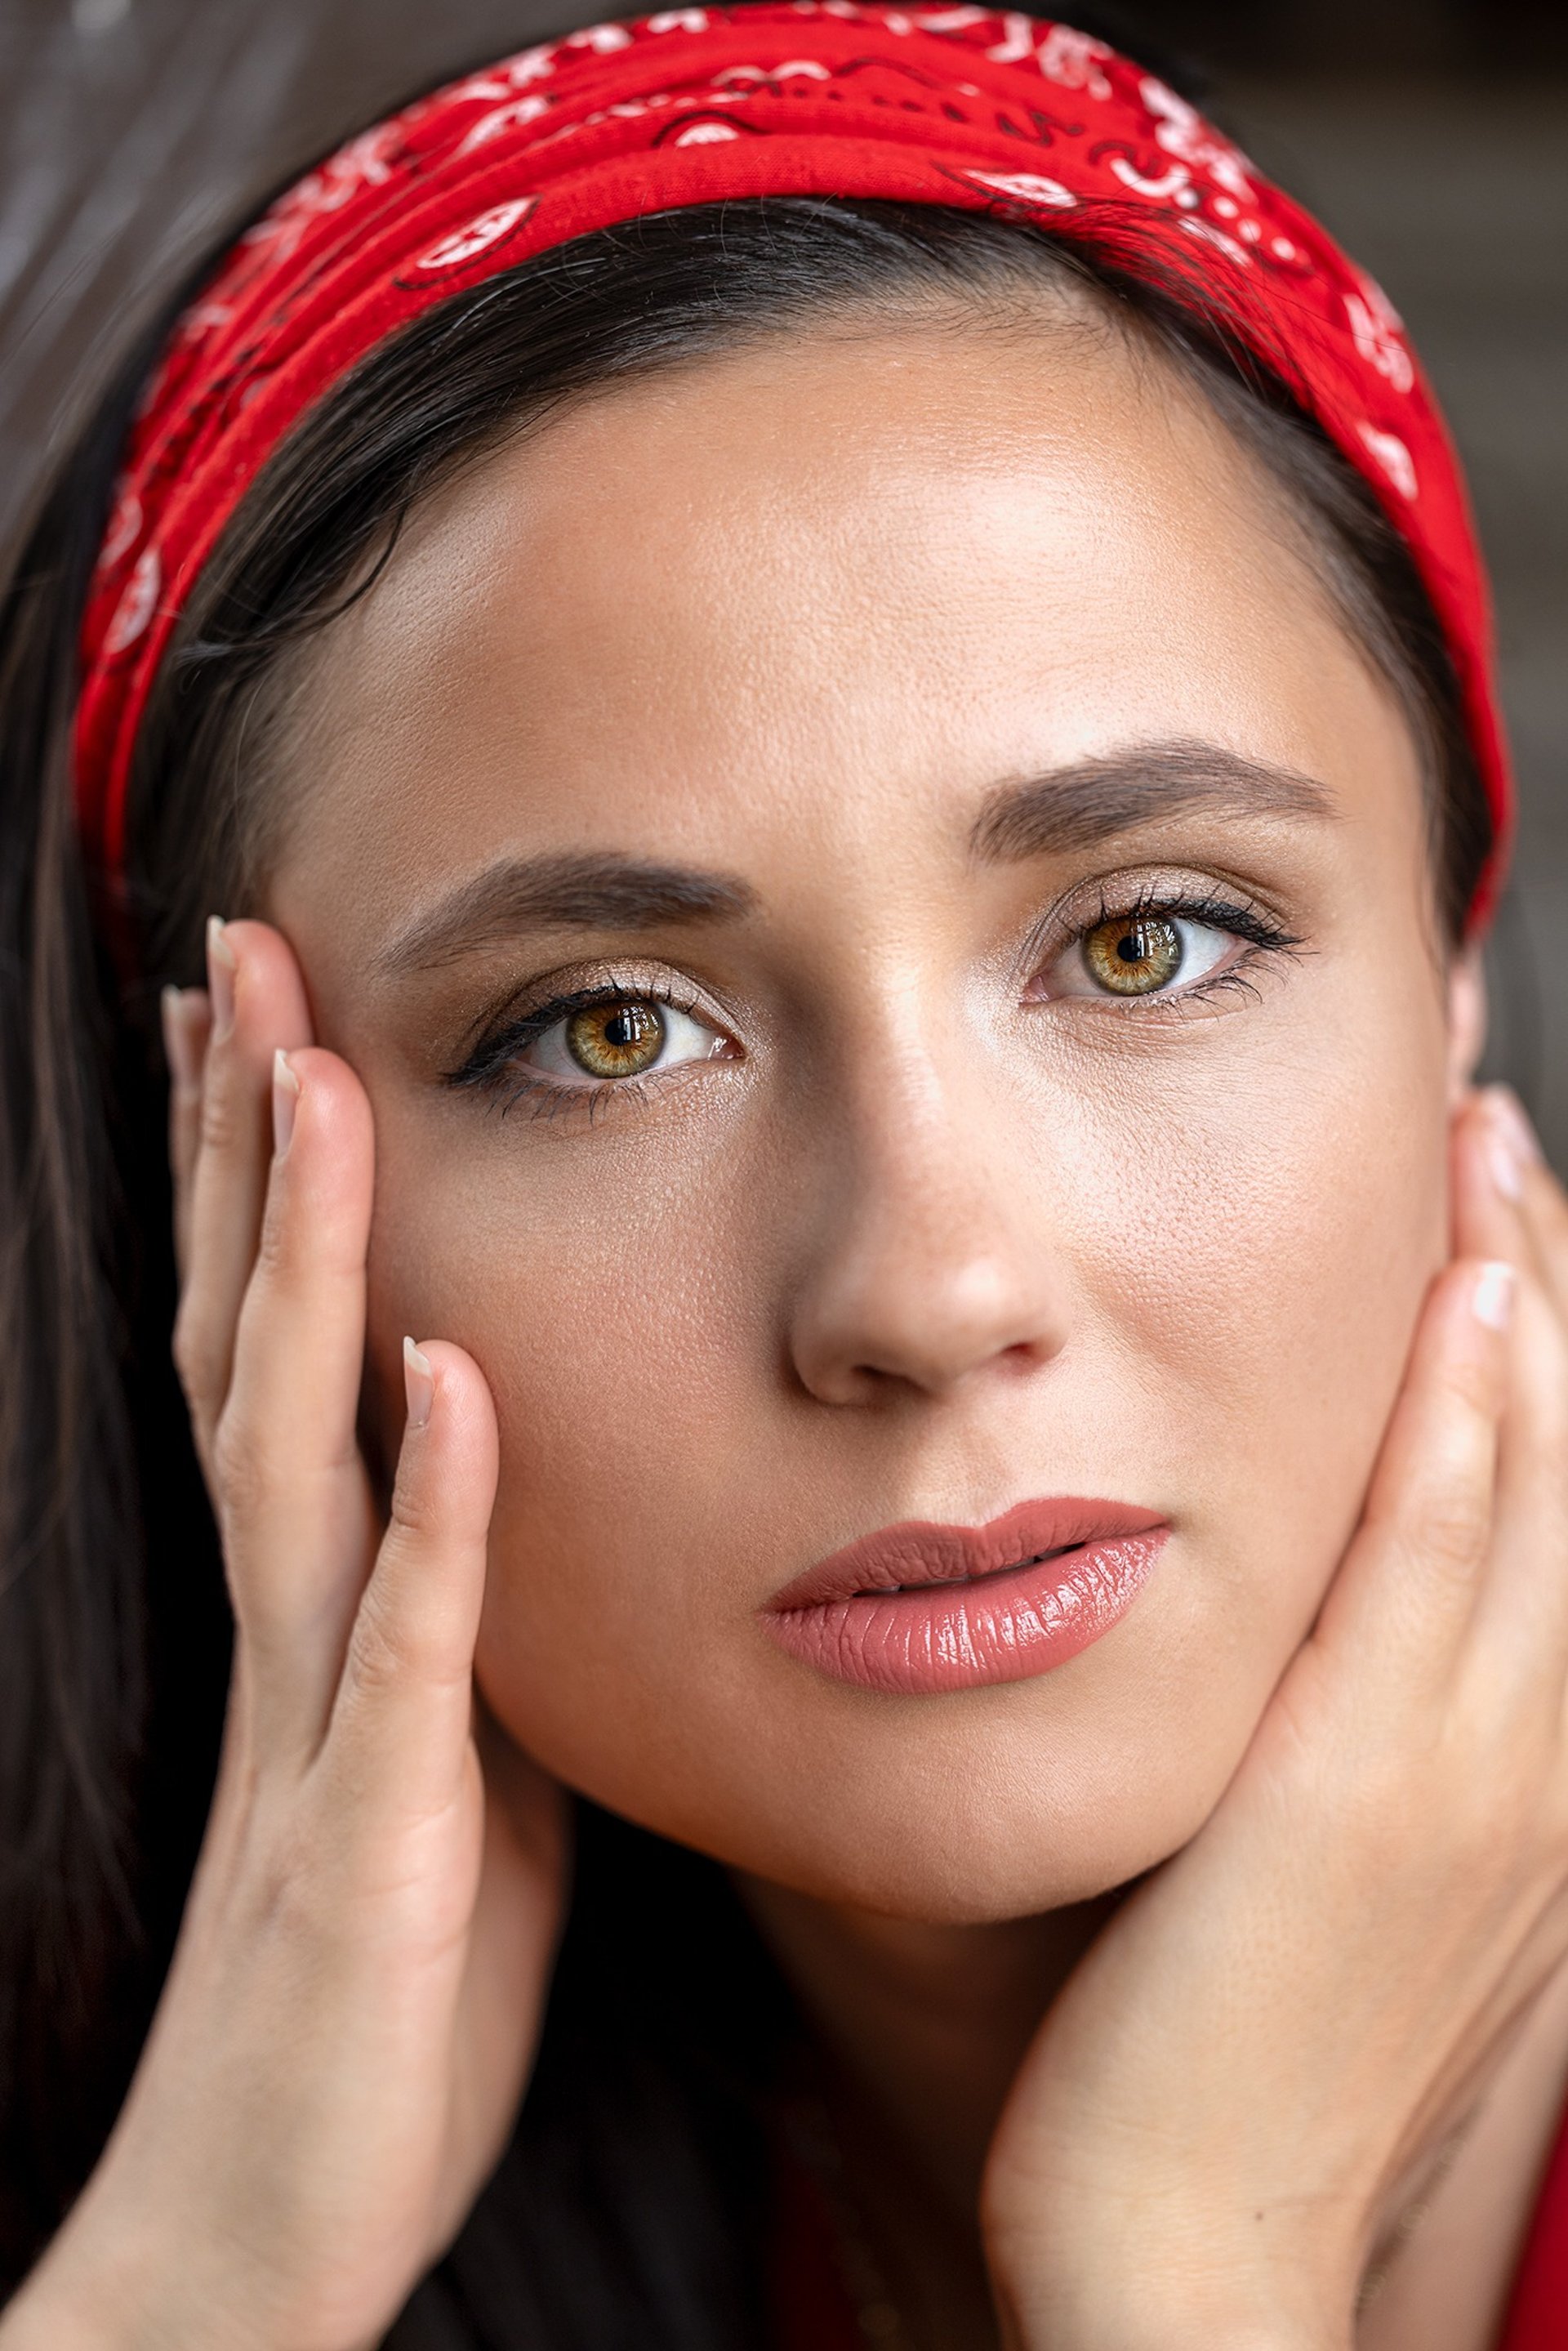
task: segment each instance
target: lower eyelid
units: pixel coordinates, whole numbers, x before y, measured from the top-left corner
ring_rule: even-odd
[[[515,1062],[501,1071],[483,1089],[491,1098],[490,1109],[503,1120],[514,1112],[548,1123],[551,1120],[581,1121],[592,1127],[601,1116],[646,1105],[649,1108],[682,1091],[684,1081],[695,1079],[705,1064],[685,1061],[642,1075],[616,1080],[571,1082]]]

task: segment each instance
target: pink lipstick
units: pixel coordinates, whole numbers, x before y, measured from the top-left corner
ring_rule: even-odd
[[[837,1679],[894,1695],[936,1694],[1033,1677],[1064,1663],[1096,1640],[1126,1614],[1149,1574],[1170,1529],[1156,1512],[1110,1501],[1060,1498],[1026,1501],[979,1529],[924,1520],[904,1522],[860,1539],[819,1562],[774,1595],[763,1612],[768,1629],[788,1652]]]

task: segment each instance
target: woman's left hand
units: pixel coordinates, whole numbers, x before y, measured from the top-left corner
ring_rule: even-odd
[[[1359,1526],[1308,1639],[1292,1662],[1226,1794],[1197,1838],[1127,1899],[1067,1983],[1026,2060],[992,2147],[982,2199],[988,2256],[1009,2342],[1024,2351],[1347,2351],[1365,2271],[1450,2146],[1568,1949],[1568,1201],[1541,1160],[1510,1138],[1523,1123],[1510,1100],[1476,1096],[1455,1123],[1455,1259],[1433,1284]]]

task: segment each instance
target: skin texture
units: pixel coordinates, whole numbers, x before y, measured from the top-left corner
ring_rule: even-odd
[[[1428,932],[1413,753],[1389,699],[1350,649],[1270,507],[1212,423],[1110,342],[1000,331],[969,339],[911,331],[762,350],[590,407],[444,499],[341,633],[309,742],[310,805],[277,872],[269,906],[306,965],[319,1035],[361,1074],[381,1139],[369,1326],[391,1428],[401,1332],[439,1328],[473,1353],[498,1400],[503,1461],[478,1677],[495,1714],[553,1772],[642,1822],[807,1894],[926,1920],[1007,1918],[1098,1895],[1182,1845],[1218,1799],[1352,1529],[1421,1294],[1446,1250],[1443,1142],[1453,1087],[1444,994]],[[1105,1494],[1168,1512],[1174,1535],[1131,1616],[1069,1668],[1020,1686],[900,1702],[833,1684],[776,1652],[757,1613],[784,1583],[849,1538],[908,1517],[982,1521],[1032,1494]],[[693,995],[735,1040],[736,1058],[677,1071],[638,1102],[491,1102],[444,1085],[470,1026],[544,975],[571,986],[630,969]],[[1023,1006],[1041,917],[1184,874],[1220,878],[1278,912],[1303,950],[1254,956],[1250,986],[1185,1011],[1081,999]],[[1158,820],[1093,852],[983,867],[967,844],[988,793],[1060,765],[1174,738],[1213,745],[1322,781],[1329,817]],[[757,904],[734,925],[513,936],[392,982],[376,961],[410,916],[503,852],[605,849],[741,877]]]
[[[1434,940],[1416,760],[1392,699],[1347,643],[1273,494],[1174,384],[1081,321],[898,321],[782,341],[598,400],[432,501],[296,684],[284,852],[261,914],[213,931],[209,985],[170,1007],[181,1368],[223,1531],[238,1628],[223,1773],[172,1977],[116,2137],[56,2245],[0,2325],[4,2351],[352,2351],[376,2341],[491,2168],[524,2088],[560,1909],[562,1781],[727,1861],[821,2036],[850,2182],[918,2351],[1490,2351],[1568,2059],[1567,1206],[1507,1099],[1470,1094],[1480,987]],[[846,1688],[782,1653],[758,1611],[816,1557],[893,1519],[984,1520],[1048,1492],[1109,1495],[1165,1511],[1173,1533],[1135,1607],[1100,1643],[1041,1679],[918,1699]],[[609,979],[680,1003],[696,1057],[608,1101],[449,1081],[506,1010]],[[542,925],[491,902],[466,947],[442,914],[503,857],[613,853],[708,874],[703,920]],[[1129,1005],[1087,987],[1074,935],[1178,885],[1263,913],[1293,947],[1193,936],[1218,986]],[[1119,795],[1122,829],[1091,841],[1086,817]]]

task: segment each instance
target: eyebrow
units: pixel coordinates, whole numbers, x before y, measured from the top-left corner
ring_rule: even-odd
[[[446,964],[532,927],[638,931],[663,926],[734,921],[753,909],[756,893],[738,878],[635,859],[614,852],[554,854],[498,860],[400,931],[378,960],[383,972],[394,976]]]
[[[1325,787],[1303,775],[1202,743],[1177,741],[1140,746],[1000,787],[987,799],[970,831],[972,854],[989,863],[1085,851],[1150,822],[1201,810],[1211,815],[1328,818],[1335,812]],[[381,972],[391,977],[441,967],[532,928],[631,931],[737,921],[755,908],[758,893],[737,877],[602,852],[502,857],[405,926],[377,959]]]
[[[1179,740],[1137,746],[1000,788],[988,798],[971,831],[971,849],[977,858],[992,862],[1085,851],[1149,823],[1199,812],[1232,820],[1265,816],[1324,819],[1336,813],[1331,796],[1322,784],[1303,775],[1200,742]]]

